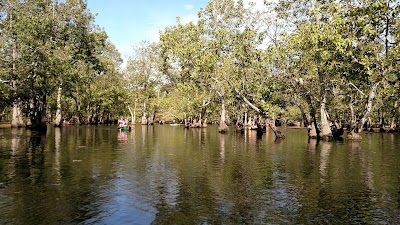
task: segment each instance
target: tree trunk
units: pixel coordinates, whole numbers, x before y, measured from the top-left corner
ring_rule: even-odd
[[[392,131],[396,130],[396,118],[398,105],[398,101],[399,100],[395,101],[393,113],[393,115],[391,119],[390,127],[390,131]]]
[[[318,73],[320,84],[320,89],[321,101],[320,105],[321,125],[321,131],[320,136],[323,140],[327,140],[327,141],[331,140],[333,136],[331,131],[327,113],[326,108],[326,91],[324,75],[321,70],[321,65],[318,65]],[[319,61],[318,64],[320,64]]]
[[[12,117],[11,126],[12,128],[16,128],[21,127],[23,126],[22,115],[21,104],[19,100],[14,100],[13,105]]]
[[[156,110],[154,109],[152,113],[150,113],[150,115],[148,117],[148,125],[154,125],[154,122]]]
[[[316,111],[312,102],[312,99],[310,93],[304,88],[304,84],[302,79],[301,78],[295,81],[297,82],[297,83],[304,94],[304,97],[308,105],[311,119],[311,126],[313,126],[313,128],[312,129],[309,125],[309,131],[314,131],[315,129],[315,132],[308,132],[309,138],[313,138],[312,139],[321,137],[319,135],[320,131],[319,131],[317,122],[316,117]]]
[[[86,108],[86,113],[87,111],[85,124],[87,124],[87,125],[91,123],[92,119],[92,114],[91,110],[90,103],[89,103]]]
[[[205,128],[208,126],[207,122],[207,118],[204,118],[203,122],[202,127]]]
[[[226,124],[226,113],[225,102],[222,98],[221,103],[221,111],[219,127],[218,129],[220,133],[226,133],[228,130],[228,126]]]
[[[146,112],[146,104],[144,101],[143,105],[142,114],[141,124],[143,125],[147,125],[148,123]]]
[[[201,114],[200,113],[200,117],[199,119],[201,120],[205,118],[206,117],[207,109],[207,105],[210,103],[205,100],[203,100]]]
[[[62,85],[60,85],[58,89],[57,96],[57,107],[56,114],[54,122],[54,126],[57,127],[61,127],[62,123],[62,113],[61,106],[62,90]]]
[[[74,98],[76,105],[76,121],[73,121],[78,125],[82,124],[81,123],[80,119],[81,115],[81,106],[79,93],[77,93],[74,97]]]
[[[234,90],[238,96],[242,98],[244,102],[258,113],[266,117],[267,115],[266,113],[261,110],[256,106],[249,101],[244,95],[240,94],[240,93],[236,87],[230,82],[228,80],[228,82]],[[283,135],[274,124],[270,122],[269,124],[274,133],[276,138],[279,139],[280,139],[285,137],[284,133]]]
[[[309,125],[308,130],[308,134],[309,138],[313,139],[317,139],[318,135],[317,134],[317,129],[314,123],[315,122],[311,122],[311,125]]]
[[[368,96],[363,115],[360,119],[357,124],[351,131],[347,137],[348,139],[355,140],[360,140],[362,139],[359,133],[361,133],[364,125],[365,123],[368,119],[370,115],[372,109],[374,97],[375,97],[377,89],[381,82],[382,81],[378,81],[372,86]]]
[[[374,98],[376,94],[377,89],[381,82],[379,81],[373,85],[368,96],[367,101],[363,115],[363,116],[359,121],[356,128],[357,133],[363,132],[362,131],[362,129],[365,123],[368,119],[372,110],[373,102]]]
[[[307,127],[309,126],[309,122],[306,114],[305,111],[304,107],[302,106],[296,94],[294,92],[293,97],[294,102],[299,109],[302,115],[303,120],[303,124],[306,128]]]
[[[309,107],[311,119],[312,120],[311,125],[312,126],[311,130],[315,129],[315,132],[308,132],[309,138],[319,138],[319,131],[317,122],[316,117],[316,112],[314,107],[312,103],[311,95],[308,93],[307,92],[305,96],[306,100],[306,101]]]
[[[380,115],[380,120],[379,129],[380,127],[379,132],[385,132],[385,128],[384,130],[385,124],[384,113],[383,111]]]
[[[33,103],[33,107],[31,109],[31,118],[32,126],[30,127],[32,130],[41,131],[43,131],[42,132],[47,130],[47,117],[46,113],[47,111],[46,106],[43,102],[46,102],[46,97],[44,97],[42,102],[36,101]]]
[[[325,100],[323,100],[321,104],[321,135],[320,135],[323,140],[331,140],[333,136],[331,131],[330,126],[327,115],[325,105]],[[325,99],[325,95],[323,98]]]
[[[354,110],[352,98],[351,99],[349,105],[351,116],[350,114],[351,118],[350,127],[352,129],[354,129],[354,128],[356,125],[356,120]]]
[[[130,106],[128,104],[128,109],[131,115],[131,124],[135,124],[135,117],[133,111],[132,111]]]
[[[243,125],[246,126],[247,126],[247,113],[246,111],[244,117],[244,121]]]
[[[133,115],[132,123],[135,124],[136,124],[136,114],[137,104],[137,100],[135,100],[134,108]]]
[[[34,99],[30,99],[30,101],[28,109],[28,113],[27,126],[28,128],[32,128],[33,125],[35,121],[36,115],[37,114],[35,110],[36,104],[37,104],[35,100]]]
[[[20,127],[23,125],[22,118],[21,102],[20,101],[18,97],[17,99],[17,90],[16,81],[12,79],[11,85],[12,83],[12,94],[14,99],[13,100],[13,105],[12,118],[11,127],[14,128]],[[10,28],[12,32],[12,70],[13,78],[16,74],[16,68],[17,52],[17,48],[15,34],[14,29],[13,31],[14,26],[13,13],[11,12],[9,13],[10,19]]]

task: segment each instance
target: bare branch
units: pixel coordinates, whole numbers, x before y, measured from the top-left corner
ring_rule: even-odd
[[[366,94],[364,93],[357,87],[352,83],[350,81],[349,85],[353,86],[354,88],[364,96],[366,96]]]

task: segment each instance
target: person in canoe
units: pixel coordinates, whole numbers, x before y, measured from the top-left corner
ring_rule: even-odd
[[[119,128],[123,128],[124,126],[124,121],[121,117],[118,121],[118,126]]]

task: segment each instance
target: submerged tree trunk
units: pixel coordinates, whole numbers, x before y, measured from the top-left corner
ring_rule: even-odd
[[[93,114],[92,113],[90,103],[89,103],[86,108],[86,121],[83,122],[87,125],[91,123]]]
[[[23,126],[22,113],[21,104],[19,100],[14,100],[13,105],[12,117],[11,126],[12,128],[16,128],[21,127]]]
[[[36,101],[35,100],[30,109],[30,115],[32,124],[30,127],[30,129],[38,131],[46,131],[47,129],[47,118],[46,111],[47,113],[46,105],[42,102]],[[44,97],[43,99],[44,103],[46,101],[46,97]]]
[[[351,119],[350,126],[351,130],[352,128],[353,130],[356,125],[356,120],[354,110],[352,98],[351,99],[349,105],[350,111],[351,115],[350,113]]]
[[[207,118],[204,118],[203,122],[201,126],[204,128],[206,128],[208,126],[207,122]]]
[[[132,111],[130,106],[128,104],[128,109],[131,115],[131,124],[135,124],[135,117],[133,111]]]
[[[221,111],[219,127],[218,129],[220,133],[226,133],[228,130],[228,126],[226,124],[226,113],[225,102],[222,98],[221,103]]]
[[[243,99],[243,100],[247,105],[253,109],[258,113],[265,117],[268,115],[260,109],[249,101],[245,96],[241,94],[237,88],[230,82],[228,80],[228,82],[239,97]],[[285,138],[285,135],[280,131],[278,129],[273,123],[269,123],[270,126],[274,133],[276,138],[278,139]]]
[[[22,117],[21,101],[17,97],[17,90],[16,81],[12,80],[11,84],[13,99],[13,105],[12,118],[11,127],[13,128],[22,127],[23,124]],[[13,29],[14,23],[13,17],[13,13],[9,13],[10,19],[10,28],[13,32],[12,33],[12,70],[13,78],[16,74],[16,69],[17,51],[17,47],[16,42],[15,33]]]
[[[137,99],[135,99],[134,107],[132,120],[132,124],[136,124],[136,115],[137,103]]]
[[[296,79],[296,82],[304,94],[304,98],[309,108],[309,111],[311,119],[311,125],[308,126],[309,130],[308,134],[309,138],[315,139],[319,139],[320,135],[320,131],[318,127],[316,116],[316,111],[312,101],[311,94],[305,89],[303,79],[299,78],[300,79]]]
[[[321,66],[319,65],[317,66],[318,73],[320,84],[320,89],[321,101],[320,105],[321,125],[320,137],[321,138],[328,141],[332,139],[332,133],[330,128],[330,124],[328,118],[326,107],[326,91],[324,75],[321,70]]]
[[[323,100],[321,104],[321,133],[320,135],[323,140],[331,140],[332,138],[332,133],[331,131],[325,106],[325,100]],[[325,96],[322,98],[325,99]]]
[[[370,115],[372,109],[374,97],[375,97],[377,89],[381,82],[382,81],[378,81],[372,86],[370,91],[368,95],[367,101],[366,103],[364,112],[362,116],[359,120],[356,125],[347,136],[348,139],[356,140],[360,140],[362,139],[359,133],[361,133],[364,125],[368,119]]]
[[[76,112],[75,118],[76,116],[74,123],[77,123],[75,124],[80,125],[81,123],[81,119],[80,121],[81,115],[81,105],[79,93],[77,93],[74,97],[74,98],[76,105],[76,110],[75,114]]]
[[[62,113],[61,106],[62,90],[62,86],[60,85],[58,89],[57,96],[57,107],[56,114],[54,122],[54,126],[57,127],[61,127],[62,123]]]
[[[148,125],[154,125],[154,122],[156,110],[155,108],[150,114],[148,117]]]
[[[143,125],[147,125],[148,123],[146,112],[146,104],[144,101],[143,105],[142,114],[141,124]]]
[[[393,115],[391,119],[390,130],[391,131],[395,131],[396,129],[396,117],[397,113],[396,112],[398,109],[397,110],[398,106],[398,101],[396,101],[394,105]]]
[[[385,132],[384,126],[385,128],[385,123],[384,112],[382,112],[379,117],[379,132]]]
[[[312,120],[311,125],[312,126],[311,130],[315,129],[315,132],[308,132],[309,138],[316,138],[318,139],[320,135],[319,136],[320,131],[318,127],[317,121],[316,118],[316,111],[312,103],[311,95],[308,93],[306,93],[305,98],[307,103],[309,107],[311,119]]]

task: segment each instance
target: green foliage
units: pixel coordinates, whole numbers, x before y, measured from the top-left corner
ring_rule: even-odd
[[[197,21],[185,24],[180,22],[161,31],[159,44],[144,42],[136,47],[124,70],[120,70],[122,60],[120,54],[108,40],[106,33],[93,24],[94,17],[87,8],[85,1],[10,0],[1,5],[0,24],[1,33],[0,42],[0,98],[2,108],[9,107],[17,100],[22,100],[25,113],[49,107],[55,111],[57,88],[63,87],[63,110],[65,115],[78,117],[92,122],[127,114],[127,106],[140,110],[143,115],[157,113],[162,120],[182,120],[188,117],[218,118],[222,102],[226,104],[229,116],[259,113],[275,118],[281,117],[292,120],[308,119],[318,114],[321,105],[325,105],[331,120],[350,122],[352,107],[357,120],[365,114],[366,99],[374,84],[382,85],[377,91],[372,114],[374,120],[380,115],[393,115],[398,118],[400,35],[399,2],[394,0],[336,1],[280,1],[276,3],[265,3],[263,8],[256,4],[245,5],[243,1],[227,0],[210,0],[205,8],[199,11]]]

